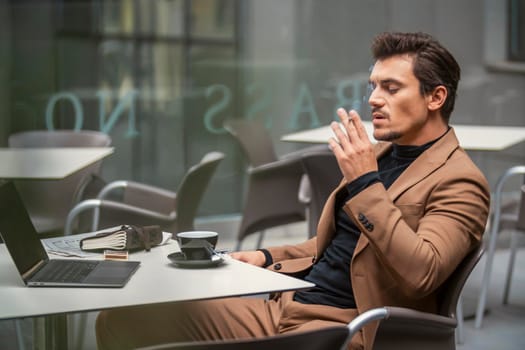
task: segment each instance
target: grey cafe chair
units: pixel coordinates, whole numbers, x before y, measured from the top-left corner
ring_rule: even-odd
[[[66,235],[73,234],[72,230],[75,220],[82,213],[88,211],[93,212],[93,217],[91,230],[95,231],[99,229],[125,224],[146,225],[160,225],[164,231],[175,233],[194,229],[194,222],[197,211],[203,197],[215,172],[217,167],[224,157],[222,152],[208,152],[199,163],[194,165],[188,170],[179,184],[176,192],[150,185],[131,181],[115,181],[108,184],[101,190],[96,199],[87,199],[76,205],[68,214],[65,231]],[[119,201],[114,197],[107,197],[119,191]]]
[[[248,340],[227,340],[218,342],[208,341],[204,342],[170,343],[138,348],[137,350],[248,350],[289,350],[294,349],[309,350],[319,350],[342,349],[348,337],[349,331],[347,327],[342,326],[340,327],[331,327],[303,333],[286,334]]]
[[[503,304],[507,304],[516,254],[517,246],[517,234],[525,234],[525,185],[522,184],[518,201],[510,201],[510,203],[504,203],[503,198],[504,191],[511,179],[521,175],[522,179],[521,184],[525,183],[525,165],[510,167],[498,179],[493,196],[492,203],[493,204],[489,235],[489,240],[485,265],[481,285],[480,294],[476,311],[475,328],[481,328],[486,306],[488,292],[498,237],[500,232],[504,230],[512,230],[510,255],[503,295]]]
[[[248,184],[244,199],[241,222],[237,236],[236,250],[240,250],[243,240],[250,234],[259,233],[257,248],[261,247],[265,229],[307,220],[305,204],[300,201],[298,197],[301,182],[304,172],[300,162],[300,156],[296,154],[290,154],[279,158],[276,154],[271,138],[263,123],[256,120],[235,119],[225,121],[224,128],[233,136],[240,146],[249,162],[248,175]]]
[[[37,231],[42,234],[55,235],[63,235],[67,214],[74,205],[79,202],[95,178],[100,174],[102,161],[99,161],[60,180],[18,180],[14,182],[23,200]],[[77,147],[107,147],[111,145],[112,141],[110,136],[102,132],[87,130],[57,130],[53,131],[43,130],[32,130],[11,134],[8,139],[8,145],[12,148],[22,148]]]
[[[254,339],[173,343],[161,344],[140,348],[140,350],[240,350],[248,349],[255,350],[263,349],[282,350],[298,349],[309,350],[346,349],[351,338],[364,327],[372,322],[379,321],[373,350],[395,350],[399,349],[408,350],[456,350],[455,331],[458,323],[456,311],[461,292],[468,278],[483,254],[483,247],[480,243],[468,254],[440,289],[438,310],[437,314],[423,312],[406,308],[386,306],[372,309],[364,312],[346,325],[323,328],[305,332],[299,332],[258,338]]]
[[[310,151],[306,151],[301,157],[301,161],[307,178],[310,197],[307,202],[308,206],[308,231],[310,237],[315,236],[318,223],[322,210],[327,199],[330,194],[339,184],[342,181],[343,177],[335,157],[327,146]]]

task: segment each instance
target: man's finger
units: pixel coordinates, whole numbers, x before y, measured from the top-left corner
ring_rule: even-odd
[[[357,136],[360,140],[364,140],[368,139],[368,135],[360,117],[360,116],[355,110],[351,110],[349,114],[352,120],[352,123],[356,132]]]
[[[348,137],[343,131],[340,126],[338,122],[332,122],[331,125],[332,130],[334,133],[337,139],[339,144],[342,148],[346,148],[349,147],[349,142]]]
[[[344,108],[338,108],[336,112],[340,119],[343,124],[349,119],[349,115],[348,114]]]
[[[337,160],[344,156],[344,151],[340,144],[337,142],[335,138],[331,137],[328,141],[329,145],[329,147],[334,154]]]
[[[348,113],[342,108],[337,109],[337,113],[341,120],[344,128],[345,129],[349,139],[351,142],[359,136],[358,132],[356,130],[354,122],[354,117],[357,113],[353,110]]]

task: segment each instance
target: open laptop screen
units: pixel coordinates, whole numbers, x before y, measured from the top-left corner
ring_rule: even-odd
[[[47,254],[40,240],[22,201],[12,181],[0,185],[0,233],[21,275],[23,275],[41,261],[47,260]],[[22,232],[33,232],[30,234],[22,234]]]

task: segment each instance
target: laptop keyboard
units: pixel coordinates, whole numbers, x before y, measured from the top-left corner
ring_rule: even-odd
[[[89,273],[98,265],[97,261],[57,260],[50,260],[45,267],[31,279],[36,282],[82,282]]]

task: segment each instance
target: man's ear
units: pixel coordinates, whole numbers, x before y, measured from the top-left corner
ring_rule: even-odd
[[[440,109],[443,105],[444,104],[448,94],[448,92],[444,85],[438,85],[428,96],[428,109],[432,111],[436,111]]]

